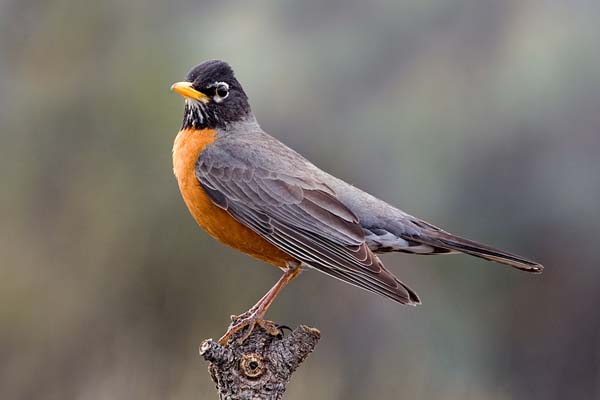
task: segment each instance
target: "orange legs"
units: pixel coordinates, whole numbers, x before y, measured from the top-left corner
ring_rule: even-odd
[[[284,273],[274,286],[251,308],[246,312],[238,316],[232,316],[232,323],[225,334],[219,339],[219,343],[225,347],[229,340],[234,334],[247,327],[247,330],[239,340],[241,344],[249,337],[256,325],[260,326],[272,335],[277,335],[280,333],[277,327],[272,323],[263,319],[266,312],[274,300],[284,287],[285,287],[301,273],[301,266],[291,266],[286,269]]]

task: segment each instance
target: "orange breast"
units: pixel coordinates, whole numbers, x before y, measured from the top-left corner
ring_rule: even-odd
[[[215,238],[221,242],[250,255],[279,267],[283,267],[294,259],[265,240],[253,231],[238,222],[224,210],[214,205],[200,185],[195,175],[195,162],[205,146],[215,141],[216,131],[207,129],[203,130],[186,129],[179,132],[175,140],[173,150],[173,158],[174,172],[177,179],[182,196],[190,212],[199,225]]]

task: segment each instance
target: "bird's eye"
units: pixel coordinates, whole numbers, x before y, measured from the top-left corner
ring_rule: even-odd
[[[229,85],[225,82],[219,82],[215,84],[214,88],[215,92],[214,99],[216,102],[220,102],[224,100],[229,94]]]
[[[229,89],[227,85],[225,84],[220,84],[216,89],[216,94],[221,97],[223,98],[227,96],[229,93]]]

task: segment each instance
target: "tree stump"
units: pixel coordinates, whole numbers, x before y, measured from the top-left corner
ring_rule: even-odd
[[[215,383],[220,400],[277,400],[282,398],[292,374],[314,349],[320,338],[320,332],[316,329],[302,325],[286,335],[272,336],[258,325],[242,345],[238,343],[239,337],[243,335],[244,331],[235,334],[226,346],[222,346],[216,341],[208,339],[202,343],[199,350],[202,357],[210,362],[209,369],[210,376]]]

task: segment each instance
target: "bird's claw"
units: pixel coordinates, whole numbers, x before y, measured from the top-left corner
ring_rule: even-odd
[[[237,339],[238,344],[243,344],[251,334],[257,325],[270,335],[273,336],[278,337],[282,336],[282,332],[276,324],[271,321],[265,320],[258,316],[256,312],[249,310],[249,311],[239,316],[232,316],[232,323],[225,334],[219,339],[219,345],[226,346],[232,337],[243,329],[247,329],[242,336]]]
[[[293,330],[292,328],[286,325],[280,324],[276,324],[277,329],[279,330],[282,336],[283,336],[283,332],[284,330],[288,330],[290,332],[294,331]]]

